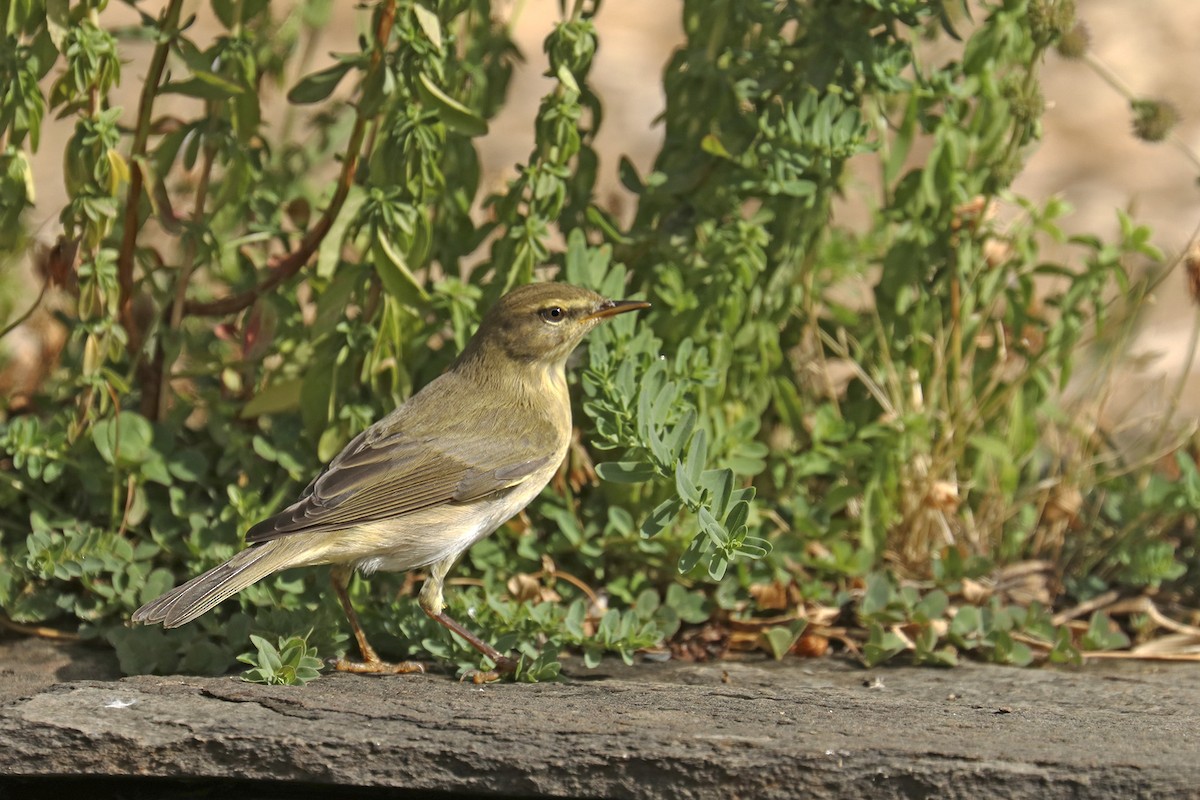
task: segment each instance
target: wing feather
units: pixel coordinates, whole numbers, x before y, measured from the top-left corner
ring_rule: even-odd
[[[441,504],[469,502],[512,488],[549,465],[559,454],[554,442],[514,441],[513,430],[506,431],[504,425],[481,432],[461,429],[438,436],[436,444],[430,438],[404,435],[404,417],[388,418],[359,435],[314,479],[295,503],[250,528],[245,539],[251,544],[294,534],[343,530],[364,523],[400,517]],[[550,452],[547,456],[529,458],[530,452]]]

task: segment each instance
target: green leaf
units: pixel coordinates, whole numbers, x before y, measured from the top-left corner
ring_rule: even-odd
[[[701,150],[709,154],[728,160],[734,160],[734,158],[721,142],[715,134],[709,133],[702,138],[700,144]]]
[[[932,626],[925,626],[918,633],[915,638],[916,647],[914,657],[916,663],[945,667],[956,666],[958,662],[958,652],[952,645],[946,645],[937,649],[939,639],[937,633]]]
[[[92,427],[92,439],[99,453],[107,464],[126,467],[138,465],[147,460],[152,453],[153,431],[150,422],[136,412],[124,411],[112,417],[101,420]]]
[[[924,596],[916,605],[913,610],[913,619],[920,622],[926,622],[943,618],[949,603],[949,599],[946,593],[940,589],[935,589]]]
[[[383,231],[379,228],[376,232],[375,240],[371,249],[373,256],[372,262],[381,281],[390,295],[406,305],[410,305],[418,303],[425,304],[429,302],[429,297],[424,288],[409,268],[404,254],[397,250]]]
[[[356,185],[350,189],[339,213],[326,236],[322,238],[317,257],[316,274],[324,279],[334,276],[342,257],[347,229],[352,225],[367,197],[362,188]]]
[[[797,388],[793,380],[783,377],[778,377],[772,385],[775,407],[787,427],[794,431],[803,430],[804,420],[803,409]]]
[[[1176,462],[1179,467],[1181,481],[1184,488],[1184,494],[1188,508],[1194,512],[1200,512],[1200,473],[1194,460],[1185,449],[1181,449],[1176,452]]]
[[[583,653],[585,666],[590,669],[593,669],[601,663],[603,652],[602,648],[596,645],[585,645]]]
[[[982,617],[978,608],[974,606],[961,606],[956,612],[950,626],[950,633],[965,639],[982,633]]]
[[[705,534],[701,533],[694,536],[681,557],[678,566],[678,571],[682,574],[687,574],[698,564],[700,560],[713,546],[711,539]]]
[[[609,241],[624,245],[632,245],[635,240],[623,233],[619,227],[619,223],[604,210],[594,205],[589,205],[585,212],[588,222],[603,234]]]
[[[150,456],[140,464],[140,471],[142,475],[146,480],[154,482],[164,486],[168,486],[172,484],[171,475],[161,453],[152,450]]]
[[[317,456],[320,461],[327,462],[335,456],[342,448],[346,444],[347,440],[340,427],[335,426],[327,429],[322,433],[318,442]]]
[[[722,551],[718,550],[713,553],[710,559],[708,571],[710,578],[715,581],[719,581],[723,579],[729,565],[729,557]]]
[[[186,674],[218,676],[224,674],[229,668],[232,654],[225,648],[213,642],[201,640],[192,644],[188,647],[181,660],[179,666],[180,671]]]
[[[1082,655],[1079,649],[1074,644],[1070,628],[1066,625],[1059,625],[1055,634],[1054,645],[1048,655],[1049,662],[1056,664],[1073,664],[1078,665],[1082,663]]]
[[[213,73],[198,71],[191,78],[181,81],[173,81],[163,84],[159,91],[160,94],[177,94],[200,99],[219,101],[226,100],[240,95],[245,91],[244,87]]]
[[[329,22],[335,0],[310,0],[301,7],[302,17],[305,25],[316,30],[324,28]]]
[[[1103,651],[1118,650],[1126,648],[1131,644],[1127,635],[1117,627],[1104,611],[1097,611],[1092,614],[1087,631],[1081,639],[1081,648],[1086,651]]]
[[[470,137],[481,136],[488,132],[488,122],[474,112],[445,93],[435,85],[428,75],[423,72],[418,75],[418,89],[423,101],[437,112],[440,120],[450,129]]]
[[[884,183],[889,186],[898,178],[902,169],[905,165],[913,143],[918,115],[918,93],[914,92],[909,95],[903,117],[895,136],[890,140],[888,157],[884,165]]]
[[[723,548],[729,543],[729,535],[725,528],[712,515],[707,508],[701,507],[697,513],[698,518],[702,531],[708,535],[714,545],[719,548]]]
[[[676,582],[667,588],[665,604],[674,610],[682,621],[691,624],[699,624],[707,621],[711,617],[710,604],[702,592],[697,590],[689,591]]]
[[[167,459],[167,468],[171,475],[180,481],[187,483],[199,482],[209,469],[209,461],[204,454],[194,449],[188,448],[171,453]]]
[[[568,68],[566,64],[561,64],[556,71],[555,75],[562,86],[569,92],[575,95],[580,95],[580,88],[572,72]]]
[[[645,186],[638,174],[636,168],[627,156],[621,156],[619,160],[618,169],[618,176],[622,184],[627,190],[636,195],[640,195],[645,190]]]
[[[693,436],[685,462],[690,484],[694,486],[699,483],[706,464],[708,452],[707,445],[707,432],[701,427]]]
[[[737,554],[746,558],[754,560],[760,559],[766,557],[772,550],[772,546],[768,540],[760,537],[750,536],[745,536],[737,546]]]
[[[669,447],[659,435],[656,425],[646,426],[643,438],[657,464],[664,469],[677,460],[677,456],[673,455]]]
[[[619,462],[605,462],[596,465],[596,472],[602,479],[616,483],[641,483],[656,477],[657,471],[652,465],[645,462],[631,461],[623,461]]]
[[[892,584],[886,575],[882,573],[873,573],[867,577],[865,592],[859,607],[859,613],[864,619],[869,620],[882,614],[888,609],[892,602],[894,591]]]
[[[46,26],[51,40],[58,52],[66,55],[65,49],[70,25],[69,0],[45,0]]]
[[[745,501],[740,501],[732,505],[725,519],[724,524],[727,529],[735,534],[746,525],[749,517],[750,509],[749,503]]]
[[[788,626],[774,626],[763,631],[761,635],[776,661],[782,660],[799,638],[806,626],[806,620],[801,620]]]
[[[440,53],[443,49],[443,42],[440,22],[437,15],[419,3],[414,3],[412,8],[418,24],[421,29]]]
[[[677,462],[674,474],[675,479],[676,491],[680,499],[690,508],[695,508],[701,502],[701,498],[696,486],[692,481],[682,462]]]
[[[668,434],[664,437],[663,442],[668,449],[669,454],[668,463],[682,458],[685,446],[695,429],[697,418],[696,409],[689,407],[685,412],[683,417],[679,420]]]
[[[304,77],[287,94],[288,101],[294,104],[310,104],[319,102],[327,98],[334,90],[347,73],[356,65],[352,62],[343,62]]]
[[[657,505],[642,523],[641,532],[643,536],[652,537],[656,535],[669,525],[678,514],[682,507],[681,503],[675,498],[671,498]]]
[[[863,649],[863,659],[866,666],[871,667],[877,666],[889,660],[907,648],[905,641],[898,635],[890,631],[885,631],[879,623],[875,622],[870,625],[867,641]]]
[[[272,384],[260,391],[244,405],[239,415],[243,420],[266,414],[271,414],[294,410],[300,406],[301,391],[304,383],[303,379],[291,379]]]

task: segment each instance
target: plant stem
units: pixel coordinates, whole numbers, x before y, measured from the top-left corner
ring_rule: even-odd
[[[136,244],[140,226],[138,215],[144,180],[139,160],[145,155],[150,132],[153,105],[171,48],[178,32],[182,0],[171,0],[160,16],[159,32],[162,37],[155,49],[148,67],[139,104],[138,113],[130,155],[130,181],[125,204],[123,237],[117,260],[117,276],[119,292],[119,319],[128,336],[127,351],[134,355],[141,349],[142,333],[138,328],[133,314],[134,268]]]
[[[47,276],[36,299],[28,309],[4,328],[0,333],[0,339],[4,338],[30,318],[40,305],[50,285],[50,278]]]
[[[316,251],[332,227],[351,189],[361,156],[369,121],[368,116],[360,109],[357,114],[347,147],[342,169],[334,194],[322,215],[293,251],[273,256],[267,263],[268,275],[255,286],[237,294],[207,302],[190,300],[184,304],[183,313],[190,316],[222,316],[235,313],[249,307],[259,298],[298,273]],[[385,0],[375,32],[375,43],[367,73],[383,68],[383,57],[395,19],[395,0]]]

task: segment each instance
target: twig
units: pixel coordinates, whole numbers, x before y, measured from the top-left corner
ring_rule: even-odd
[[[1176,621],[1163,614],[1149,597],[1141,596],[1142,597],[1129,598],[1111,604],[1104,609],[1109,615],[1132,614],[1145,614],[1157,625],[1173,632],[1190,636],[1200,637],[1200,628]]]
[[[1052,650],[1054,646],[1053,644],[1035,636],[1015,631],[1011,631],[1009,635],[1015,641],[1023,643],[1033,648],[1048,652]],[[1040,654],[1045,656],[1045,653]]]
[[[1131,648],[1130,652],[1146,655],[1173,653],[1193,653],[1200,652],[1200,635],[1181,633],[1171,633],[1141,643]]]
[[[50,277],[48,274],[43,283],[40,291],[37,297],[31,306],[20,316],[4,328],[0,335],[1,340],[30,318],[40,305],[48,290],[50,283]]]
[[[1081,656],[1085,659],[1136,660],[1176,662],[1200,662],[1200,653],[1161,653],[1157,654],[1128,651],[1096,651],[1094,652],[1082,652]]]
[[[29,625],[15,622],[5,615],[0,614],[0,627],[22,634],[42,638],[69,641],[79,641],[81,637],[77,634],[59,630],[45,626]]]
[[[460,577],[447,579],[445,582],[447,586],[453,586],[457,587],[464,586],[469,586],[482,588],[486,585],[482,579],[474,578]],[[414,575],[414,579],[424,580],[428,579],[428,574],[422,574],[418,575]]]
[[[530,577],[536,579],[546,576],[556,579],[560,578],[573,585],[585,594],[589,599],[590,603],[594,606],[600,601],[595,591],[583,581],[575,576],[557,569],[549,570],[544,569],[532,574]]]
[[[1056,626],[1064,624],[1069,621],[1088,614],[1094,611],[1110,605],[1117,601],[1119,597],[1119,593],[1113,589],[1072,608],[1065,610],[1053,616],[1051,620],[1052,624]]]
[[[125,505],[118,534],[118,538],[123,538],[127,530],[130,512],[136,497],[136,490],[137,486],[134,474],[130,473],[127,478],[127,488]]]

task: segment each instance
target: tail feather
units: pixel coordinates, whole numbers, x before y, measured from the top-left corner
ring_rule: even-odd
[[[192,621],[243,589],[277,571],[311,561],[297,557],[307,554],[293,546],[293,541],[282,539],[246,548],[224,563],[190,580],[138,609],[131,618],[133,622],[149,624],[162,623],[165,628],[174,628]]]

